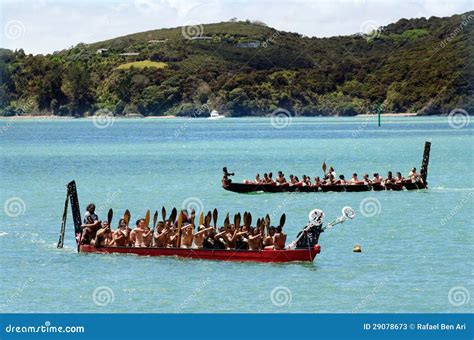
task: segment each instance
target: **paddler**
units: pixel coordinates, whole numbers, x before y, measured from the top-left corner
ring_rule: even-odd
[[[167,246],[167,242],[169,230],[169,228],[165,228],[165,225],[163,221],[159,221],[157,226],[154,235],[155,246],[158,247],[162,248]]]
[[[129,230],[130,231],[127,227],[125,222],[124,219],[120,219],[119,221],[117,230],[114,233],[114,241],[113,245],[116,246],[128,246],[128,240],[127,242],[128,236],[127,238]]]
[[[263,241],[263,245],[265,248],[269,247],[273,247],[273,237],[275,234],[276,229],[274,228],[276,227],[272,226],[268,228],[268,230],[267,234],[264,238]]]
[[[405,179],[401,174],[401,172],[397,172],[396,178],[395,179],[395,183],[399,184],[404,182],[405,180]]]
[[[408,176],[411,180],[415,182],[419,180],[420,176],[419,175],[416,171],[416,169],[414,166],[410,172],[409,172]]]
[[[103,221],[102,223],[102,227],[97,231],[95,239],[93,243],[94,246],[98,247],[103,246],[105,247],[114,245],[114,235],[109,225],[108,221]]]
[[[382,178],[378,173],[374,173],[373,176],[372,180],[372,184],[379,184],[381,183],[383,179]]]
[[[80,227],[83,229],[81,241],[81,244],[89,244],[95,239],[97,231],[101,228],[101,222],[98,217],[95,213],[95,204],[91,203],[87,206],[82,226]]]
[[[248,242],[249,250],[260,250],[261,248],[261,240],[262,236],[257,228],[251,228],[250,231],[248,238]]]
[[[281,250],[285,249],[285,245],[287,236],[282,230],[282,226],[277,226],[276,229],[276,231],[273,237],[273,249],[277,250]]]
[[[357,173],[353,173],[351,180],[349,180],[349,184],[354,185],[358,185],[363,183],[358,179],[358,177]]]
[[[190,249],[192,247],[194,235],[193,234],[193,224],[189,224],[181,228],[181,237],[180,248]]]
[[[390,184],[394,183],[394,179],[392,173],[392,171],[388,171],[387,176],[388,177],[384,180],[384,184]]]
[[[286,183],[287,181],[282,171],[278,171],[278,173],[276,181],[277,185],[281,185]]]
[[[194,244],[197,249],[202,249],[204,246],[204,242],[207,237],[208,237],[210,232],[214,230],[214,228],[213,227],[209,227],[207,228],[203,225],[199,225],[198,230],[194,235]]]

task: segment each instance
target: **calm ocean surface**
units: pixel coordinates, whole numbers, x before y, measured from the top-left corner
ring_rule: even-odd
[[[177,119],[167,120],[118,120],[96,124],[91,120],[0,120],[0,263],[0,312],[391,312],[472,312],[474,300],[473,260],[474,250],[473,214],[474,188],[473,124],[457,129],[450,127],[447,117],[411,118],[384,118],[380,127],[365,118],[296,118],[287,126],[277,130],[268,119],[226,119],[218,121]],[[206,211],[218,207],[221,223],[226,212],[251,211],[254,217],[268,213],[277,220],[283,211],[288,215],[285,228],[290,241],[305,224],[310,209],[322,208],[329,220],[339,216],[342,207],[350,205],[357,211],[356,218],[322,234],[320,240],[322,251],[313,264],[271,264],[237,263],[112,255],[76,254],[72,221],[69,213],[64,250],[56,249],[67,183],[76,179],[82,214],[87,203],[95,202],[103,219],[110,206],[115,212],[113,226],[128,207],[134,220],[144,216],[146,209],[201,204]],[[264,194],[241,195],[225,191],[219,185],[223,165],[236,172],[236,181],[254,177],[255,173],[282,170],[288,174],[320,176],[323,161],[348,177],[352,173],[402,171],[405,176],[412,166],[420,168],[425,139],[433,141],[428,178],[430,190],[408,192]],[[362,253],[352,253],[355,243],[362,245]]]

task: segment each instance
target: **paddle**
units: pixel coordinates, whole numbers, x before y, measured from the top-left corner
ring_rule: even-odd
[[[195,225],[194,222],[196,214],[195,210],[193,208],[191,211],[191,223],[193,230],[195,229]]]
[[[286,220],[286,215],[284,214],[283,213],[280,219],[280,223],[279,226],[283,228],[284,225]]]
[[[108,212],[107,221],[110,228],[111,224],[113,217],[113,210],[111,209],[110,208]]]
[[[170,226],[172,226],[174,223],[176,219],[177,213],[177,212],[176,208],[173,208],[170,216],[169,221]]]
[[[69,195],[69,190],[67,190],[64,209],[60,232],[59,240],[57,246],[57,248],[63,248],[64,242],[65,232],[67,216],[68,207]]]
[[[205,221],[205,227],[208,228],[210,224],[211,220],[211,213],[210,210],[206,216]]]
[[[214,228],[216,231],[217,226],[218,212],[216,208],[214,208],[213,213],[213,220]]]
[[[178,237],[177,244],[177,248],[180,248],[181,240],[181,228],[182,224],[183,216],[182,212],[180,212],[178,218],[177,233]]]
[[[166,221],[166,210],[164,206],[162,208],[161,214],[162,212],[162,220],[164,224]]]
[[[146,228],[149,228],[150,218],[150,210],[148,209],[145,216],[145,222]]]
[[[123,218],[126,225],[128,227],[131,215],[130,216],[130,211],[127,209],[124,214],[124,218]]]
[[[154,231],[154,229],[155,229],[158,218],[158,211],[155,211],[153,218],[152,230]]]
[[[199,226],[202,225],[204,225],[204,213],[201,211],[199,218]]]
[[[325,162],[322,163],[323,177],[324,177],[326,173],[326,169],[327,167]]]
[[[224,230],[227,232],[230,222],[229,214],[228,212],[224,221]]]

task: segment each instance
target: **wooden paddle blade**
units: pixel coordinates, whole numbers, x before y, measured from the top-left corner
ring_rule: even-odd
[[[155,229],[156,223],[158,219],[158,211],[155,211],[153,218],[153,226],[152,224],[153,229]]]
[[[150,210],[148,209],[145,216],[145,224],[147,228],[149,227],[150,219]]]
[[[280,223],[279,226],[282,227],[284,226],[286,219],[286,215],[284,214],[283,213],[280,219]]]
[[[235,215],[234,218],[234,224],[237,229],[240,229],[240,225],[241,217],[240,213],[239,213]]]
[[[327,167],[325,162],[323,162],[322,165],[322,169],[324,173],[326,173],[326,169]]]
[[[211,220],[211,213],[210,210],[206,216],[205,221],[205,227],[208,228],[210,224]]]
[[[164,206],[162,208],[161,214],[162,212],[162,221],[165,222],[166,220],[166,210]]]
[[[270,226],[270,221],[271,223],[270,216],[267,214],[265,218],[266,226]]]
[[[227,230],[228,229],[230,222],[229,213],[228,212],[224,221],[224,227],[227,232]]]
[[[170,221],[172,225],[175,221],[177,216],[177,209],[175,208],[173,208],[170,216]]]
[[[131,215],[129,210],[127,209],[124,214],[124,220],[126,225],[128,226],[129,224],[130,219]]]
[[[199,218],[199,225],[203,225],[204,223],[204,214],[205,213],[201,212]]]
[[[218,212],[216,208],[214,208],[213,213],[213,221],[214,227],[215,229],[217,225],[218,213]]]
[[[248,226],[250,227],[252,223],[252,216],[250,212],[248,214]]]
[[[113,217],[113,211],[114,210],[110,209],[109,208],[107,220],[110,227],[111,225],[111,224]]]

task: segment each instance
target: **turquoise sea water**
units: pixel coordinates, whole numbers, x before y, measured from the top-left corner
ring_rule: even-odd
[[[268,119],[227,119],[216,121],[200,119],[148,120],[116,120],[95,125],[92,120],[0,120],[0,262],[0,312],[15,312],[472,312],[474,299],[473,264],[473,227],[472,218],[474,195],[473,164],[473,124],[457,129],[450,126],[446,117],[429,118],[385,118],[380,128],[365,118],[294,118],[288,126],[277,130]],[[269,264],[221,262],[115,255],[76,254],[72,222],[69,214],[64,250],[56,248],[65,195],[65,184],[76,179],[82,214],[87,203],[95,202],[102,218],[109,207],[114,208],[116,219],[127,208],[131,210],[133,220],[144,215],[145,211],[189,204],[209,210],[217,206],[221,219],[226,212],[251,211],[254,217],[268,213],[276,220],[284,211],[287,215],[286,231],[291,241],[304,225],[311,209],[322,208],[329,220],[338,216],[343,206],[351,205],[358,212],[355,219],[322,234],[320,240],[322,251],[313,264]],[[419,169],[425,140],[433,141],[428,179],[430,190],[406,192],[265,194],[238,195],[220,188],[221,167],[226,166],[236,173],[236,179],[253,178],[256,172],[284,170],[285,174],[320,176],[323,161],[348,177],[352,173],[402,171],[405,175],[413,165]],[[361,244],[363,253],[352,253],[355,243]]]

